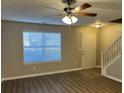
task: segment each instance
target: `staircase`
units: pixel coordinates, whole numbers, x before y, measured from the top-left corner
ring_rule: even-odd
[[[106,47],[105,48],[101,53],[101,73],[102,75],[108,77],[112,77],[108,75],[107,72],[109,69],[107,68],[110,68],[115,62],[119,62],[116,60],[121,59],[121,53],[122,49],[121,45],[122,43],[121,42],[122,38],[121,40],[121,35],[120,35],[116,38]],[[117,69],[119,68],[114,68]],[[113,78],[115,78],[114,76]]]

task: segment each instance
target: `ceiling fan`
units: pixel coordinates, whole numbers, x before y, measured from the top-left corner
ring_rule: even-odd
[[[77,7],[73,7],[72,5],[77,2],[75,1],[77,0],[62,0],[63,3],[67,4],[67,7],[64,8],[62,14],[56,15],[55,16],[65,15],[65,14],[67,15],[63,18],[62,19],[63,22],[67,24],[69,24],[76,23],[78,20],[78,18],[74,16],[86,16],[93,17],[97,16],[97,13],[90,13],[82,12],[82,10],[92,7],[93,6],[87,3],[85,3]],[[62,11],[60,10],[55,8],[47,7],[45,8],[50,8],[55,10]]]

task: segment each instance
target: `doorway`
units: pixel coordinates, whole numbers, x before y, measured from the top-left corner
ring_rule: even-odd
[[[84,31],[86,32],[82,32],[81,35],[81,65],[83,69],[85,69],[92,68],[96,66],[96,32],[94,31]]]

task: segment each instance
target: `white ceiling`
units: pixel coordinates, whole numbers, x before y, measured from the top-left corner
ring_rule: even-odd
[[[57,9],[64,10],[62,9],[68,5],[62,3],[62,0],[1,0],[1,11],[2,11],[1,15],[3,20],[21,21],[24,22],[41,23],[47,22],[45,23],[48,24],[54,24],[63,25],[65,24],[61,21],[62,17],[63,16],[53,16],[51,15],[56,15],[62,13],[59,11],[50,9],[44,7],[52,7]],[[92,5],[93,7],[87,9],[82,11],[97,13],[98,15],[95,17],[87,17],[81,16],[83,17],[77,17],[79,18],[78,22],[74,25],[82,25],[92,23],[96,21],[97,20],[108,21],[117,19],[122,17],[122,1],[120,0],[77,0],[77,3],[73,6],[77,6],[80,5],[84,3],[88,3]],[[52,17],[47,17],[50,16]]]

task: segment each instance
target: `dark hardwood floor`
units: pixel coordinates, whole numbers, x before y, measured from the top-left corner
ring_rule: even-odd
[[[1,93],[121,93],[122,91],[121,83],[114,81],[105,77],[102,77],[100,74],[100,69],[87,69],[89,70],[74,71],[65,73],[50,75],[35,77],[23,79],[21,79],[6,81],[2,82],[2,89]]]

